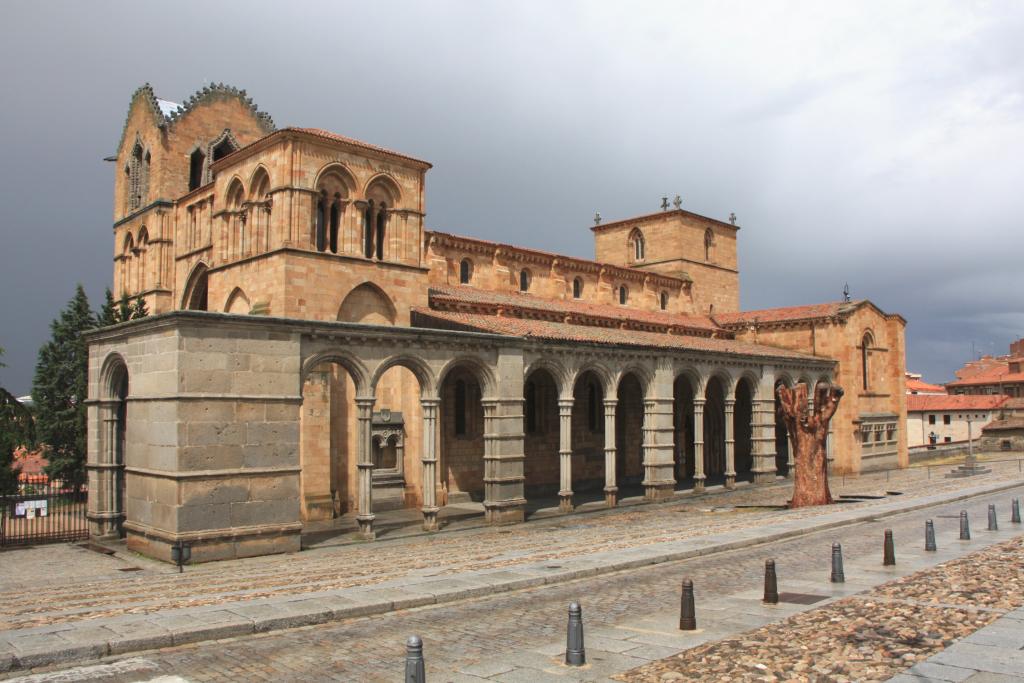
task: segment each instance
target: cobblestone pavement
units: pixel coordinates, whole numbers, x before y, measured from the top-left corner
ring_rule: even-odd
[[[512,567],[527,563],[558,560],[601,551],[622,549],[766,525],[777,519],[805,519],[836,510],[828,507],[789,511],[766,507],[784,504],[789,497],[790,483],[764,487],[745,486],[735,491],[683,497],[676,502],[540,519],[526,524],[497,528],[492,527],[311,550],[296,554],[206,564],[188,568],[182,576],[168,566],[128,554],[107,557],[76,546],[51,546],[0,554],[0,575],[5,576],[0,593],[0,630],[20,629],[126,614],[147,614],[173,608],[214,605],[268,597],[371,585],[407,576],[429,574],[441,577],[474,570]],[[885,495],[886,491],[900,491],[904,499],[1022,477],[1017,462],[993,463],[993,473],[965,480],[943,479],[944,469],[929,473],[921,468],[849,478],[834,478],[834,495]],[[844,509],[866,508],[881,501],[867,500],[846,505]],[[53,587],[42,594],[38,590],[41,581]]]
[[[988,502],[997,503],[1005,519],[1011,497],[1024,494],[1024,486],[1012,490],[857,525],[838,528],[772,544],[583,579],[568,583],[330,624],[174,648],[105,660],[106,665],[123,667],[119,672],[98,667],[86,674],[82,668],[39,675],[114,682],[150,680],[160,676],[179,676],[190,681],[258,680],[289,681],[327,680],[350,681],[401,681],[405,638],[414,633],[424,637],[429,681],[531,681],[599,680],[680,651],[678,632],[670,633],[672,619],[678,619],[679,581],[687,575],[695,580],[699,605],[745,598],[757,607],[765,557],[776,559],[781,590],[835,594],[827,579],[831,542],[841,540],[847,561],[847,593],[853,593],[903,575],[880,567],[882,529],[894,529],[898,562],[905,567],[938,562],[1022,532],[1006,523],[1002,532],[975,531],[975,540],[966,545],[955,542],[958,512],[966,506],[975,522],[983,520]],[[565,608],[572,599],[583,602],[589,651],[603,651],[586,673],[559,667],[556,660],[564,646]],[[718,611],[725,636],[763,625],[765,618],[752,619],[753,611],[736,608],[735,614]],[[939,533],[940,553],[923,557],[923,519],[934,518]],[[659,619],[670,624],[662,631],[637,627],[644,619]],[[798,610],[780,605],[773,619],[782,619]],[[698,619],[706,623],[709,614],[698,610]]]

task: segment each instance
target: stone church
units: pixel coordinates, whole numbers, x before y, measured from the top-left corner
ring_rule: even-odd
[[[147,84],[132,96],[116,156],[112,253],[115,296],[145,297],[151,316],[89,333],[89,519],[95,537],[126,535],[130,548],[165,560],[176,541],[190,542],[197,561],[299,550],[303,531],[355,518],[364,538],[375,535],[375,513],[404,507],[418,510],[425,530],[435,530],[446,505],[476,501],[490,524],[521,523],[537,501],[550,500],[568,514],[585,499],[615,506],[623,495],[666,500],[680,490],[774,481],[791,467],[785,431],[775,416],[775,388],[780,384],[837,382],[846,389],[829,441],[835,473],[907,464],[903,319],[863,300],[755,311],[739,310],[738,224],[687,212],[678,201],[652,214],[593,224],[593,261],[426,228],[426,161],[316,128],[277,128],[243,91],[222,85],[205,87],[180,105],[160,99]]]

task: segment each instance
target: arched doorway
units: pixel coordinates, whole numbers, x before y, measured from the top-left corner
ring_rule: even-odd
[[[111,510],[115,515],[116,534],[120,537],[126,536],[123,526],[126,515],[127,500],[126,473],[127,415],[129,380],[127,368],[123,362],[119,362],[112,370],[110,378],[111,396],[114,402],[111,410],[113,422],[112,428],[109,432],[112,439],[110,446],[110,462],[113,466],[111,486]]]
[[[781,386],[790,386],[785,380],[780,379],[775,382],[774,389],[775,427],[775,456],[776,472],[780,475],[785,476],[789,476],[789,444],[788,433],[782,417],[780,401],[778,395],[778,388]]]
[[[724,481],[726,466],[725,449],[726,445],[725,422],[725,389],[723,379],[717,376],[712,376],[706,386],[704,413],[704,453],[705,473],[708,479],[714,481]]]
[[[526,500],[557,496],[560,488],[560,427],[557,384],[549,371],[542,367],[531,371],[524,384],[524,486]]]
[[[734,462],[737,481],[751,481],[753,477],[752,473],[753,465],[752,421],[753,417],[753,399],[754,389],[750,378],[743,377],[737,384],[735,394],[733,434],[734,432]]]
[[[302,391],[302,409],[300,421],[300,466],[301,512],[304,522],[329,520],[351,512],[358,512],[357,468],[359,433],[355,400],[358,389],[344,361],[328,358],[312,367],[305,375]]]
[[[641,484],[643,477],[643,455],[644,389],[640,380],[635,373],[628,373],[620,379],[617,391],[616,427],[616,469],[620,498],[623,497],[623,487],[635,488]]]
[[[694,401],[695,395],[693,383],[690,378],[685,375],[680,375],[675,380],[673,390],[674,475],[677,483],[677,488],[692,488],[695,471],[695,416]]]
[[[371,458],[375,464],[372,474],[372,497],[375,510],[381,511],[405,508],[417,508],[423,505],[423,488],[421,457],[424,451],[423,412],[421,400],[422,390],[418,377],[411,369],[399,363],[389,367],[379,376],[374,387],[374,403],[371,421]]]
[[[482,400],[482,384],[474,370],[466,365],[457,365],[446,373],[440,387],[440,432],[439,475],[440,489],[437,502],[441,506],[458,503],[479,502],[484,501],[484,418]]]
[[[592,370],[587,370],[577,376],[573,388],[573,402],[571,426],[572,472],[572,488],[577,497],[586,500],[599,500],[605,496],[603,489],[609,480],[605,455],[606,437],[605,412],[604,408],[605,386],[598,374]],[[610,467],[614,471],[614,462]]]

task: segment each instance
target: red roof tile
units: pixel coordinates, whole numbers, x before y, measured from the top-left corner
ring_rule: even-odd
[[[1016,417],[994,421],[983,427],[983,432],[1009,430],[1024,429],[1024,418]]]
[[[865,301],[836,302],[799,306],[765,309],[748,311],[715,314],[714,318],[717,323],[724,326],[745,325],[757,322],[762,323],[787,322],[828,318],[853,310]]]
[[[911,394],[916,393],[925,393],[946,394],[946,389],[940,385],[931,384],[915,378],[908,378],[906,381],[906,391]]]
[[[476,331],[541,340],[652,348],[666,348],[763,357],[782,358],[830,362],[822,358],[778,348],[734,340],[676,334],[656,333],[607,327],[569,324],[540,320],[427,309],[413,309],[413,326]]]
[[[277,133],[288,131],[297,131],[330,140],[341,142],[352,145],[423,164],[431,166],[429,162],[397,152],[375,145],[344,136],[325,130],[316,128],[288,127],[275,132]]]
[[[500,293],[467,286],[452,287],[435,287],[430,290],[431,307],[437,309],[450,309],[461,304],[476,304],[490,308],[513,307],[520,310],[539,312],[563,316],[569,315],[668,328],[672,327],[704,333],[718,332],[724,336],[733,336],[719,327],[708,317],[676,314],[660,311],[650,311],[624,306],[594,303],[573,299],[549,299],[526,293],[516,292]]]
[[[1024,383],[1024,372],[1010,373],[1008,363],[1003,362],[996,365],[989,365],[982,369],[970,373],[945,385],[948,387],[1011,384]]]
[[[1000,407],[1007,401],[1008,397],[1003,395],[934,395],[919,394],[907,396],[907,412],[944,411],[971,410],[993,410]]]

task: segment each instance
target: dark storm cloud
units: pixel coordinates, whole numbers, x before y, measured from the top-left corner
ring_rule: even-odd
[[[743,306],[749,308],[835,300],[848,280],[853,293],[908,318],[908,365],[936,381],[946,380],[972,350],[1003,352],[1010,340],[1024,334],[1020,270],[1024,124],[1024,9],[1014,3],[606,3],[251,3],[24,3],[7,4],[0,34],[1,84],[0,133],[1,345],[8,350],[0,381],[18,393],[28,392],[36,352],[51,320],[81,280],[96,304],[111,279],[112,166],[100,160],[115,151],[132,90],[149,80],[161,97],[179,102],[209,80],[243,86],[278,123],[323,127],[428,159],[428,226],[583,256],[593,255],[589,219],[597,209],[609,220],[655,210],[662,195],[682,194],[686,208],[715,217],[739,215]]]

